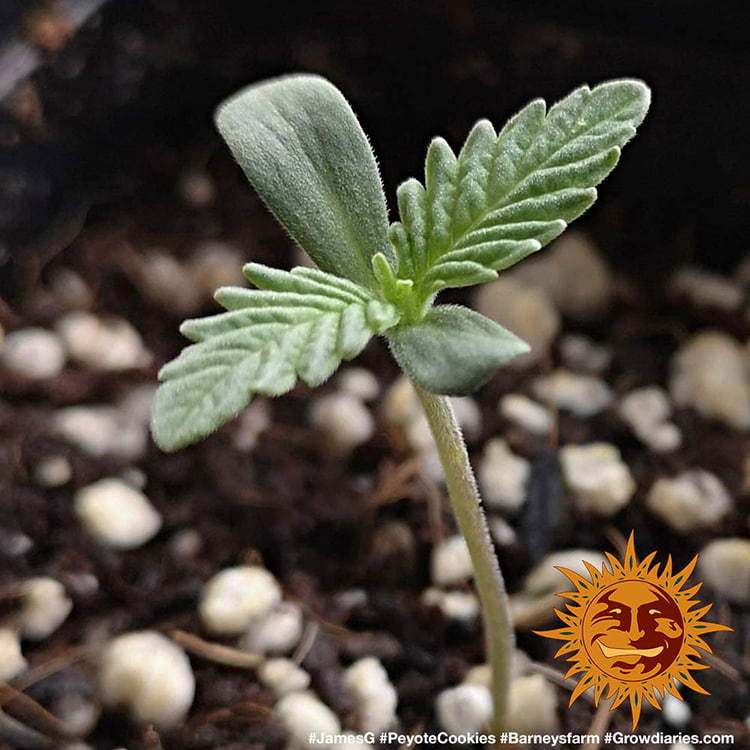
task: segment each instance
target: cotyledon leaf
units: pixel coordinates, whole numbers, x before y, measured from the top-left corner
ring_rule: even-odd
[[[592,89],[582,85],[547,111],[544,100],[534,100],[514,116],[497,135],[487,119],[476,123],[457,157],[443,138],[434,138],[427,152],[424,187],[416,178],[405,181],[398,189],[399,221],[391,225],[390,236],[399,256],[398,277],[414,279],[415,288],[426,299],[447,286],[468,286],[495,278],[496,272],[514,264],[558,236],[570,222],[590,207],[597,197],[596,187],[617,164],[622,146],[631,138],[647,112],[650,100],[650,89],[639,80],[623,79],[606,82]]]
[[[323,78],[312,75],[290,75],[247,87],[224,102],[216,112],[216,124],[236,159],[262,199],[294,239],[324,271],[350,279],[371,289],[375,288],[370,258],[380,251],[395,263],[394,253],[387,238],[388,226],[386,205],[374,154],[351,108],[339,90]]]
[[[246,275],[259,289],[224,287],[214,295],[227,312],[205,318],[185,321],[179,330],[194,343],[159,371],[161,383],[154,401],[151,426],[155,441],[164,451],[173,451],[201,439],[238,414],[256,393],[275,396],[290,390],[299,378],[313,387],[327,379],[343,360],[351,359],[361,351],[373,335],[383,332],[398,323],[399,315],[392,306],[357,284],[314,269],[297,268],[289,272],[249,263],[244,269]]]
[[[445,395],[467,395],[484,383],[500,367],[515,357],[530,351],[527,343],[495,322],[470,309],[455,305],[439,305],[430,309],[421,321],[415,324],[401,324],[388,331],[387,335],[394,357],[410,378],[427,390]]]

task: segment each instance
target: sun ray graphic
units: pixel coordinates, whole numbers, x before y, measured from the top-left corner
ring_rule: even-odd
[[[631,531],[622,562],[608,552],[600,569],[584,561],[589,578],[562,567],[557,568],[571,581],[576,590],[558,594],[568,600],[565,611],[554,609],[564,626],[557,629],[533,632],[547,638],[564,641],[554,657],[568,655],[566,661],[573,663],[564,677],[581,676],[570,698],[569,706],[587,690],[593,690],[594,703],[597,707],[602,696],[613,699],[612,710],[629,700],[633,731],[637,727],[644,700],[659,710],[666,692],[683,701],[677,687],[678,683],[702,694],[709,694],[695,680],[691,672],[710,668],[698,661],[701,657],[699,650],[712,653],[703,636],[711,632],[732,630],[728,626],[703,620],[713,605],[700,606],[700,601],[694,598],[702,583],[686,588],[690,576],[697,562],[697,555],[681,571],[673,573],[671,555],[660,572],[660,563],[654,563],[655,551],[639,561],[635,549],[634,535]]]

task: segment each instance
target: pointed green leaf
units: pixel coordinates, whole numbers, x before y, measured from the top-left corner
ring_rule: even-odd
[[[373,335],[384,331],[399,322],[395,309],[362,287],[318,270],[302,269],[287,272],[249,263],[243,270],[259,289],[228,287],[217,290],[216,299],[229,311],[206,318],[186,321],[181,327],[182,333],[195,342],[160,370],[159,377],[162,382],[153,405],[151,427],[155,441],[164,451],[172,451],[201,439],[238,414],[257,393],[275,396],[290,390],[299,378],[311,386],[318,385],[329,377],[343,360],[351,359],[361,351]]]
[[[512,265],[552,240],[597,199],[596,185],[616,166],[622,146],[631,138],[645,116],[650,102],[650,90],[641,81],[624,79],[604,83],[594,88],[580,87],[546,112],[544,100],[533,101],[514,116],[496,136],[492,123],[484,119],[475,125],[457,157],[443,139],[437,137],[430,145],[426,159],[424,186],[415,179],[406,180],[398,190],[400,221],[392,225],[388,234],[399,255],[398,276],[412,279],[419,294],[425,299],[446,287],[469,285],[492,279],[498,271]]]
[[[394,356],[404,371],[422,387],[435,393],[453,395],[464,395],[470,393],[485,382],[497,369],[515,357],[530,350],[528,344],[493,321],[467,308],[449,305],[431,308],[422,321],[413,325],[401,325],[390,330],[388,336]]]
[[[387,235],[388,227],[386,206],[375,158],[366,137],[348,103],[338,89],[324,79],[314,75],[291,75],[248,87],[227,100],[216,111],[216,124],[238,162],[262,199],[293,238],[313,259],[323,271],[345,277],[369,288],[375,288],[370,258],[379,251],[394,261]]]

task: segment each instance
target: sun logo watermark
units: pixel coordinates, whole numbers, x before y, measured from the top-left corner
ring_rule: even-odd
[[[612,710],[629,699],[633,731],[637,727],[644,700],[659,710],[666,692],[683,701],[677,687],[678,683],[703,694],[709,694],[694,679],[690,672],[709,668],[698,661],[701,657],[698,648],[711,654],[711,649],[703,639],[707,633],[732,630],[727,626],[702,620],[713,605],[701,605],[695,596],[702,584],[685,587],[697,561],[697,555],[679,572],[673,574],[671,555],[660,572],[660,563],[654,563],[655,551],[639,562],[635,549],[634,536],[631,531],[622,562],[610,553],[605,553],[609,566],[604,562],[600,569],[583,560],[589,579],[563,567],[558,568],[571,582],[576,590],[558,594],[571,602],[566,603],[567,612],[554,610],[565,626],[553,630],[535,631],[538,635],[565,642],[554,656],[570,655],[567,661],[573,663],[565,677],[581,676],[571,696],[569,705],[589,689],[593,689],[595,706],[606,690],[606,698],[612,698]]]

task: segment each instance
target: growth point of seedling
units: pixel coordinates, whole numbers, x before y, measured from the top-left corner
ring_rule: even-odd
[[[457,155],[443,138],[434,138],[427,151],[424,182],[409,178],[397,190],[399,220],[388,226],[386,203],[373,151],[346,99],[331,83],[315,75],[290,75],[245,88],[218,107],[216,122],[233,155],[268,208],[318,266],[282,271],[251,262],[243,271],[256,288],[225,287],[215,297],[227,312],[183,323],[181,330],[193,343],[158,373],[162,383],[154,401],[151,428],[156,443],[170,452],[202,439],[238,414],[256,394],[279,396],[293,388],[298,379],[314,387],[328,379],[342,362],[358,355],[374,335],[384,335],[396,360],[415,385],[434,435],[460,530],[468,544],[483,609],[489,659],[492,667],[496,727],[502,725],[507,699],[512,635],[506,595],[461,435],[446,395],[469,394],[512,358],[528,350],[528,344],[490,319],[460,305],[434,305],[437,297],[445,288],[470,286],[495,279],[498,273],[545,246],[596,201],[596,187],[618,163],[622,147],[633,137],[650,104],[650,90],[641,80],[621,79],[578,88],[548,110],[543,100],[537,98],[514,115],[498,133],[487,119],[475,124]]]

